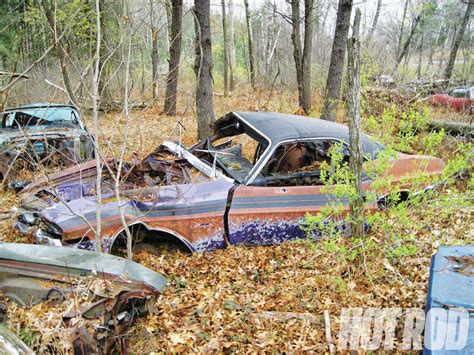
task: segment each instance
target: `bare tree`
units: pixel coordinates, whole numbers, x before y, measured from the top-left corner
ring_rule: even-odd
[[[101,21],[99,0],[95,0],[96,34],[96,45],[94,61],[94,67],[92,81],[92,102],[93,112],[94,130],[93,135],[95,143],[94,146],[94,151],[96,163],[97,176],[96,181],[96,197],[97,201],[96,220],[96,230],[95,228],[96,236],[95,240],[96,242],[96,250],[101,253],[101,214],[102,194],[101,190],[102,172],[102,167],[100,157],[98,150],[99,134],[99,122],[98,111],[99,93],[98,86],[100,78],[100,61],[101,39]]]
[[[305,0],[304,22],[305,26],[303,48],[301,48],[301,31],[300,4],[299,0],[291,0],[292,15],[291,17],[292,31],[293,53],[295,64],[299,96],[299,105],[307,115],[311,109],[311,92],[310,88],[311,68],[311,60],[313,33],[313,0]]]
[[[176,0],[172,2],[172,13],[171,36],[172,38],[169,49],[170,54],[169,67],[166,90],[164,108],[165,115],[176,116],[176,108],[177,94],[179,71],[181,52],[182,28],[183,6],[183,0]]]
[[[470,15],[474,2],[474,0],[467,0],[468,2],[460,27],[457,33],[452,47],[450,53],[449,59],[444,74],[444,78],[448,80],[451,78],[458,50],[464,35],[465,30],[469,21]]]
[[[422,59],[424,43],[425,33],[425,22],[423,19],[421,22],[421,33],[419,47],[419,54],[417,70],[417,79],[421,79],[421,75],[422,75],[421,71],[422,67]]]
[[[211,39],[210,16],[210,0],[195,0],[193,12],[195,17],[195,29],[196,35],[195,48],[196,54],[194,68],[197,80],[196,85],[196,102],[198,130],[198,138],[201,140],[209,137],[212,133],[211,125],[215,119],[213,104],[212,62],[212,48]]]
[[[253,40],[252,33],[251,16],[250,14],[248,0],[244,0],[244,4],[246,17],[247,30],[248,44],[249,58],[250,78],[252,89],[255,90],[255,66],[254,55]]]
[[[350,38],[347,44],[348,54],[348,107],[350,150],[351,150],[349,162],[351,171],[354,175],[354,182],[355,198],[350,200],[350,204],[352,236],[358,238],[362,238],[364,234],[363,203],[362,190],[362,169],[363,157],[361,140],[360,136],[361,132],[360,107],[361,84],[360,79],[360,43],[359,36],[360,20],[361,16],[360,9],[357,9],[355,15],[352,38]]]
[[[378,21],[382,5],[382,0],[378,0],[377,3],[376,11],[367,37],[367,42],[370,42],[372,38],[376,28]]]
[[[158,67],[159,54],[158,49],[158,29],[156,24],[154,0],[150,0],[150,25],[151,35],[152,49],[151,53],[152,71],[152,98],[155,99],[157,95],[157,89]]]
[[[110,50],[110,44],[108,32],[110,28],[106,20],[110,16],[106,16],[107,9],[105,0],[99,0],[100,13],[101,39],[100,44],[99,73],[100,71],[98,86],[98,91],[100,98],[100,107],[108,106],[113,107],[113,98],[108,85],[110,83],[111,69],[110,61],[113,55],[113,51]],[[128,6],[128,3],[123,3],[121,7]],[[110,3],[106,4],[110,6]]]
[[[223,47],[224,52],[223,57],[223,68],[224,90],[224,96],[227,96],[228,92],[228,85],[229,87],[228,80],[229,76],[228,73],[229,61],[228,38],[227,30],[226,15],[226,7],[225,0],[222,0],[222,17],[223,39]]]
[[[335,33],[332,47],[330,63],[328,73],[322,118],[331,121],[335,121],[340,97],[340,91],[345,58],[346,46],[352,8],[352,0],[339,0],[337,14]]]
[[[41,2],[41,3],[45,12],[46,18],[48,22],[51,32],[53,38],[53,42],[57,50],[58,57],[60,64],[60,69],[65,89],[71,103],[78,107],[78,102],[75,96],[73,88],[67,67],[67,60],[69,56],[66,43],[62,38],[58,39],[57,32],[57,23],[55,13],[55,9],[51,8],[55,4],[51,4],[49,0],[45,0]]]
[[[423,10],[421,13],[416,16],[413,20],[410,32],[397,59],[396,63],[396,67],[399,67],[398,66],[402,60],[407,54],[418,24],[419,24],[423,14]]]
[[[124,230],[127,238],[127,255],[128,259],[132,260],[133,256],[132,246],[133,238],[129,227],[126,220],[123,205],[120,194],[120,185],[121,175],[123,168],[124,157],[126,152],[127,143],[129,134],[130,118],[129,106],[130,86],[130,69],[132,46],[132,35],[129,33],[128,53],[125,68],[125,81],[124,104],[124,110],[126,121],[124,136],[121,152],[116,175],[111,174],[111,176],[114,180],[114,186],[117,202],[118,200],[119,211],[122,225],[124,226]]]
[[[228,0],[229,18],[229,71],[230,91],[235,90],[235,77],[236,55],[235,46],[234,27],[233,4],[233,0]]]
[[[398,40],[398,44],[396,50],[396,59],[397,57],[397,60],[400,55],[402,48],[402,42],[404,33],[406,17],[407,15],[409,0],[405,0],[404,8],[403,13],[399,36]]]

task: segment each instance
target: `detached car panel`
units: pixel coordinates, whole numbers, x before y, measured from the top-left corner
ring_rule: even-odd
[[[426,310],[428,311],[427,325],[425,329],[425,343],[424,354],[474,354],[474,246],[441,246],[437,253],[433,256],[431,266]]]

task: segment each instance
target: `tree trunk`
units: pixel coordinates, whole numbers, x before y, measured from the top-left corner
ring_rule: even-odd
[[[235,76],[236,58],[235,43],[234,28],[233,5],[233,0],[228,0],[229,20],[229,71],[230,87],[230,91],[235,90]]]
[[[182,28],[183,6],[183,0],[174,0],[172,3],[172,14],[171,33],[172,39],[169,50],[170,54],[169,65],[164,106],[164,111],[166,115],[172,116],[176,115],[176,108],[177,94],[179,71],[181,51]]]
[[[100,78],[100,58],[101,36],[101,20],[99,0],[95,0],[96,36],[96,44],[94,60],[94,68],[92,78],[92,98],[93,114],[94,130],[93,134],[94,140],[94,151],[96,166],[97,177],[96,178],[96,197],[97,205],[96,214],[95,247],[97,252],[102,252],[101,239],[101,221],[102,193],[101,189],[102,175],[102,166],[98,149],[99,135],[99,124],[98,109],[99,111],[98,103],[100,99],[100,93],[98,89],[98,86]]]
[[[367,42],[370,42],[372,38],[376,28],[378,21],[381,9],[382,4],[382,0],[378,0],[375,14],[373,19],[372,24],[367,37]]]
[[[299,106],[302,107],[303,98],[302,95],[303,89],[302,87],[303,75],[302,58],[300,25],[300,11],[299,0],[291,0],[291,8],[292,12],[291,17],[292,32],[291,37],[293,45],[293,56],[295,64],[297,84],[298,88],[298,96]]]
[[[421,36],[420,41],[419,54],[417,72],[417,79],[420,80],[422,75],[421,71],[422,67],[422,58],[424,42],[424,21],[422,21],[421,28]]]
[[[353,28],[353,34],[347,43],[348,57],[348,115],[349,121],[350,157],[349,162],[351,171],[354,175],[354,182],[353,180],[355,194],[354,198],[349,200],[351,217],[351,228],[352,236],[356,238],[364,238],[364,232],[363,202],[362,191],[362,169],[363,157],[361,140],[360,97],[361,90],[360,73],[360,50],[359,31],[361,14],[360,9],[356,9],[356,11]]]
[[[462,40],[466,28],[469,21],[470,13],[474,4],[474,0],[469,0],[465,13],[462,20],[461,25],[456,35],[450,54],[447,66],[446,67],[444,75],[444,79],[450,80],[451,78],[455,62],[458,50]]]
[[[172,30],[172,1],[168,0],[165,0],[164,4],[167,21],[167,28],[166,26],[167,31],[168,45],[168,49],[170,48],[173,41]]]
[[[396,61],[397,65],[398,65],[397,61],[400,55],[402,44],[403,37],[405,24],[408,7],[408,4],[409,0],[405,0],[404,10],[403,13],[400,31],[397,48],[396,57]]]
[[[226,16],[226,11],[225,6],[226,8],[225,0],[222,0],[222,17],[223,39],[223,52],[224,50],[223,57],[223,68],[224,90],[224,96],[226,97],[228,94],[228,76],[229,78],[228,72],[229,62],[228,39],[227,31]]]
[[[346,46],[352,8],[352,0],[339,0],[338,7],[334,39],[332,47],[330,64],[327,78],[325,98],[322,118],[331,121],[335,122],[337,109],[339,104],[341,83],[345,59]]]
[[[212,66],[212,48],[211,39],[210,16],[210,0],[194,0],[194,7],[196,40],[195,47],[196,55],[194,68],[197,80],[196,85],[196,102],[198,130],[198,139],[202,140],[212,135],[211,124],[215,121],[215,116],[213,108],[213,99]]]
[[[396,67],[398,67],[398,66],[402,60],[407,54],[414,34],[416,30],[417,26],[420,21],[422,17],[423,13],[420,13],[413,21],[412,27],[409,35],[404,44],[402,51],[399,56],[396,63]]]
[[[52,4],[47,1],[43,1],[42,3],[48,23],[50,27],[54,44],[57,50],[59,62],[60,62],[60,69],[65,89],[70,101],[73,105],[78,106],[78,102],[75,96],[73,88],[66,65],[67,59],[69,55],[67,51],[65,42],[61,39],[57,39],[57,24],[54,13],[52,7],[51,9]]]
[[[254,91],[255,89],[255,66],[254,57],[253,40],[252,36],[251,17],[250,13],[249,8],[248,0],[244,0],[244,5],[245,9],[246,19],[248,38],[249,63],[250,71],[250,76],[251,86]]]
[[[313,0],[305,0],[305,24],[304,45],[302,63],[302,68],[303,72],[302,79],[302,99],[301,106],[306,114],[309,114],[311,107],[311,69],[312,55],[313,33],[313,15],[314,13]]]
[[[150,16],[151,32],[152,50],[151,54],[152,68],[152,97],[154,100],[157,96],[157,88],[158,66],[159,55],[158,48],[158,30],[155,24],[156,18],[155,20],[155,15],[153,3],[153,0],[150,0]]]
[[[110,60],[107,60],[110,55],[110,51],[107,46],[108,34],[107,30],[108,28],[106,21],[107,16],[106,15],[105,0],[99,0],[100,14],[101,37],[101,41],[99,63],[99,69],[100,73],[98,85],[98,90],[100,97],[100,106],[109,106],[113,101],[111,92],[107,86],[107,83],[111,74],[111,69]]]

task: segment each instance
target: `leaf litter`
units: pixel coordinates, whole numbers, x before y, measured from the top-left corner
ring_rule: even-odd
[[[160,350],[186,352],[223,351],[307,351],[328,352],[323,315],[326,310],[330,314],[333,340],[337,342],[339,316],[343,307],[415,307],[424,308],[428,283],[430,259],[440,244],[462,245],[472,243],[474,238],[472,205],[461,208],[452,207],[449,213],[436,217],[437,203],[429,203],[425,208],[410,212],[417,226],[416,230],[409,229],[394,217],[386,216],[394,231],[416,237],[417,250],[414,255],[398,259],[389,258],[382,247],[368,250],[365,256],[365,265],[359,262],[351,262],[320,246],[310,247],[305,241],[289,242],[274,246],[249,248],[244,246],[235,246],[209,253],[190,255],[174,249],[164,249],[159,257],[144,250],[134,256],[135,261],[166,276],[170,283],[156,303],[156,310],[138,321],[130,330],[130,350],[135,353],[151,352]],[[71,353],[72,330],[63,326],[61,317],[67,307],[65,302],[59,304],[44,303],[28,308],[8,306],[7,325],[36,350],[45,350],[63,353]],[[189,145],[195,141],[196,124],[192,110],[181,112],[177,118],[165,117],[156,107],[132,112],[132,123],[126,159],[132,159],[135,153],[143,157],[164,140],[179,140],[178,120],[187,128],[181,135],[182,144]],[[297,97],[263,93],[241,95],[223,99],[216,96],[216,105],[222,113],[232,110],[261,110],[287,112]],[[124,118],[119,114],[108,114],[102,124],[101,144],[105,155],[118,157],[123,139]],[[0,241],[34,243],[13,230],[10,221],[1,221]],[[3,209],[14,207],[19,201],[14,193],[7,191],[0,194]],[[375,229],[366,237],[377,245],[389,245],[388,236]],[[472,201],[470,192],[461,194],[460,198]],[[339,240],[340,244],[350,248],[351,240]]]

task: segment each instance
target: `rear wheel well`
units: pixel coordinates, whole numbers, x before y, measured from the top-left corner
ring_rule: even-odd
[[[168,249],[176,249],[188,252],[192,252],[191,248],[183,240],[169,232],[153,229],[141,223],[130,225],[129,227],[132,237],[132,248],[135,252],[138,246],[140,246],[140,251],[145,245],[147,250],[151,251],[153,253],[164,247]],[[110,253],[116,255],[123,256],[124,250],[126,254],[127,236],[125,229],[117,234],[110,246]]]
[[[392,206],[402,202],[406,202],[409,199],[410,195],[410,191],[408,190],[400,190],[399,192],[398,190],[398,195],[397,199],[394,200],[390,194],[381,197],[377,200],[377,204],[380,209],[384,210]]]

